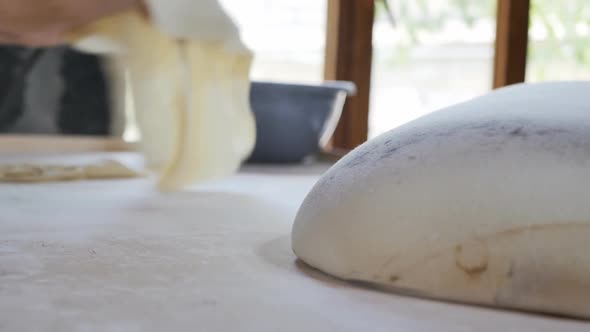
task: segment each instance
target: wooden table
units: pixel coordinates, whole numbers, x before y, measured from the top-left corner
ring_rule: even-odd
[[[590,331],[590,323],[437,302],[383,293],[343,283],[322,275],[298,263],[290,248],[289,235],[293,218],[301,201],[326,166],[319,165],[302,167],[250,167],[230,178],[198,186],[184,192],[163,195],[154,190],[150,179],[23,185],[0,185],[0,331],[450,331]],[[105,157],[114,157],[131,164],[141,162],[134,153],[96,153],[82,155],[44,155],[41,160],[85,161]],[[31,159],[31,155],[3,153],[0,162]]]

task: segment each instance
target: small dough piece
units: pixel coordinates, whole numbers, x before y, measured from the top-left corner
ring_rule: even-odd
[[[108,54],[115,65],[109,68],[127,68],[136,111],[136,117],[142,138],[139,146],[146,159],[148,168],[157,172],[160,176],[159,187],[164,190],[176,190],[196,182],[226,176],[235,172],[252,151],[255,141],[255,124],[249,101],[249,73],[253,54],[241,41],[238,29],[216,0],[150,0],[146,2],[150,15],[149,19],[139,11],[132,11],[105,18],[72,32],[70,38],[76,48],[87,52]],[[111,78],[116,80],[120,75],[112,74]]]
[[[86,177],[84,170],[79,166],[61,166],[49,165],[47,166],[42,166],[42,181],[68,181],[81,180]]]
[[[85,177],[84,171],[80,167],[72,166],[46,166],[27,164],[16,164],[14,165],[4,165],[0,166],[0,180],[4,182],[38,182],[61,181],[69,181],[81,179]]]
[[[0,165],[0,182],[28,183],[43,182],[48,182],[71,181],[89,179],[115,179],[139,177],[141,175],[117,161],[111,160],[107,160],[95,164],[91,164],[83,166],[55,165],[12,164],[10,165]]]
[[[481,97],[425,116],[382,135],[362,145],[337,162],[320,180],[306,198],[297,215],[292,232],[293,250],[299,258],[310,265],[339,278],[367,282],[380,287],[431,298],[578,317],[590,319],[590,123],[589,82],[554,82],[537,84],[522,84],[500,89]]]
[[[127,167],[121,163],[117,161],[113,160],[107,160],[99,163],[87,165],[82,168],[86,178],[91,179],[107,179],[128,178],[132,178],[140,176],[141,174]]]
[[[43,170],[41,167],[27,164],[20,165],[0,165],[0,178],[4,181],[10,181],[19,182],[31,181],[31,179],[36,179],[40,178],[43,174]]]

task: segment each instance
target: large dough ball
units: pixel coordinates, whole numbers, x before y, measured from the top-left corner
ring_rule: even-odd
[[[519,85],[501,89],[484,96],[428,115],[380,136],[356,149],[331,168],[315,186],[304,202],[296,218],[292,235],[293,250],[300,259],[324,272],[343,279],[367,282],[394,290],[431,298],[590,318],[590,97],[590,81]]]

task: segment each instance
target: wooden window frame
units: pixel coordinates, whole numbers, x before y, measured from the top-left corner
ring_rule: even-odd
[[[530,4],[530,0],[497,0],[496,28],[496,33],[493,78],[493,89],[513,84],[520,83],[525,81],[527,56]]]
[[[348,151],[365,142],[368,137],[368,128],[372,56],[372,35],[374,16],[375,0],[328,0],[326,42],[324,76],[325,80],[346,80],[354,82],[357,86],[357,95],[348,99],[328,150],[335,151]],[[497,0],[497,22],[493,74],[493,89],[525,81],[530,0]]]
[[[372,36],[375,4],[373,0],[328,0],[328,12],[324,69],[324,79],[329,80],[343,80],[355,82],[357,89],[356,95],[348,98],[342,113],[341,118],[332,139],[331,148],[349,150],[367,141],[372,57]]]

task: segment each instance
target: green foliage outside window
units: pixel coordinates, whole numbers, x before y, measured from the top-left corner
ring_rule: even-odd
[[[531,0],[528,64],[534,71],[531,75],[537,80],[545,79],[547,68],[551,65],[559,67],[560,64],[576,67],[590,75],[590,7],[587,0]],[[392,60],[396,64],[402,64],[409,61],[409,51],[413,48],[422,44],[421,35],[439,32],[449,21],[457,21],[469,28],[473,27],[479,20],[495,20],[496,0],[388,0],[390,9],[393,11],[396,24],[395,28],[403,35],[402,41],[396,44]],[[385,14],[386,7],[379,0],[376,9],[378,17]]]

